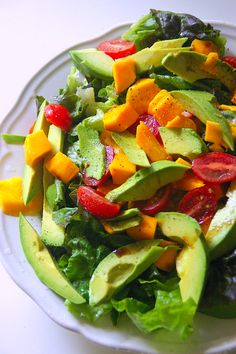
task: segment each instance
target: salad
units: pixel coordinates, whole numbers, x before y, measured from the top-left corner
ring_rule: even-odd
[[[65,87],[59,91],[53,102],[48,102],[46,97],[36,96],[38,113],[37,118],[25,136],[4,133],[2,137],[7,144],[22,144],[25,157],[24,176],[0,181],[0,206],[3,213],[19,217],[20,239],[25,256],[41,281],[65,300],[68,310],[76,316],[93,322],[103,316],[110,316],[112,325],[119,326],[120,317],[126,315],[140,331],[147,333],[160,329],[166,329],[185,339],[192,333],[194,316],[199,312],[221,318],[236,318],[236,156],[234,144],[236,137],[236,57],[225,54],[226,39],[216,29],[193,16],[152,9],[118,39],[108,39],[94,48],[70,51],[72,65]],[[41,215],[41,232],[37,234],[26,215]]]

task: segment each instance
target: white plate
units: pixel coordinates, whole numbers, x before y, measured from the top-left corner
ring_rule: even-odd
[[[113,327],[109,319],[104,319],[93,325],[85,321],[78,320],[69,313],[64,305],[63,300],[43,285],[38,279],[24,257],[19,240],[18,219],[0,214],[0,259],[7,271],[16,283],[58,324],[73,331],[82,333],[87,338],[104,345],[141,352],[150,353],[217,353],[236,349],[236,319],[230,320],[221,320],[198,314],[195,320],[194,333],[188,341],[183,343],[172,335],[164,331],[158,331],[152,334],[143,336],[124,315],[118,327]],[[51,61],[38,72],[26,86],[16,104],[0,126],[0,132],[16,133],[24,135],[36,117],[35,95],[42,95],[51,100],[58,92],[58,88],[64,87],[71,64],[67,49]],[[23,150],[21,146],[7,145],[0,139],[0,180],[16,176],[23,175]],[[70,49],[78,49],[94,47],[100,42],[106,39],[119,38],[122,33],[126,31],[129,25],[124,24],[93,40],[81,43]],[[222,35],[226,36],[228,40],[228,46],[236,55],[236,27],[225,23],[211,22],[214,26],[222,31]]]

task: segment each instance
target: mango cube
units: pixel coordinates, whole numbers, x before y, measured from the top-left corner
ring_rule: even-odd
[[[127,229],[127,234],[132,238],[136,240],[149,240],[154,238],[156,232],[157,224],[157,219],[154,217],[153,217],[143,214],[141,223],[137,226]]]
[[[39,161],[43,159],[52,149],[52,147],[45,134],[43,130],[39,130],[39,131],[34,132],[26,137],[24,145],[25,159],[27,164],[33,167],[39,163]]]
[[[64,154],[60,152],[59,152],[50,159],[46,161],[45,166],[50,173],[54,176],[61,180],[65,183],[67,183],[75,177],[76,177],[80,170],[79,169],[76,164],[71,161],[69,157],[68,157]]]
[[[134,123],[135,123],[138,118],[139,115],[129,103],[124,103],[126,104],[119,105],[109,110],[104,114],[103,121],[105,129],[116,132],[122,132],[124,131]]]
[[[43,199],[41,192],[34,198],[32,200],[27,206],[24,205],[22,195],[22,177],[14,177],[7,180],[0,180],[0,207],[3,213],[9,215],[13,216],[17,216],[21,213],[28,215],[35,215],[41,212]]]
[[[121,185],[123,183],[136,172],[136,166],[128,160],[127,156],[123,153],[120,153],[116,154],[113,160],[109,166],[109,169],[112,176],[113,182],[113,184],[117,185]]]
[[[115,61],[112,68],[115,85],[116,93],[119,94],[126,89],[134,82],[136,78],[136,73],[135,62],[132,58],[126,57],[128,58],[124,58]]]

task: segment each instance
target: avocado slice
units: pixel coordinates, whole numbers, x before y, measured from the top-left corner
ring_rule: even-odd
[[[132,227],[138,226],[141,223],[142,219],[141,213],[139,209],[137,208],[133,208],[126,210],[118,215],[118,216],[111,219],[107,219],[103,221],[103,225],[106,226],[106,230],[110,230],[108,232],[111,234],[116,233],[120,233],[118,232],[124,231]]]
[[[207,146],[197,133],[193,130],[189,128],[172,128],[160,127],[159,130],[164,146],[169,155],[180,155],[186,157],[190,159],[194,159],[201,154],[208,151]]]
[[[182,178],[184,174],[189,168],[188,166],[182,165],[175,162],[164,160],[163,160],[152,163],[150,167],[144,168],[138,171],[125,182],[120,186],[109,192],[106,196],[107,199],[113,202],[118,201],[130,201],[145,200],[151,198],[155,193],[158,189],[167,184],[178,180]]]
[[[180,278],[179,284],[182,300],[185,301],[192,298],[197,306],[200,300],[205,284],[207,267],[208,263],[205,241],[200,227],[196,220],[185,214],[174,212],[161,212],[156,215],[159,227],[165,236],[185,244],[182,250],[178,255],[176,263],[177,272]]]
[[[23,250],[26,258],[31,265],[36,274],[41,281],[48,287],[63,298],[67,299],[73,303],[78,304],[85,302],[85,300],[74,288],[68,281],[61,272],[54,261],[48,250],[43,243],[37,233],[32,227],[23,215],[21,213],[19,220],[20,238]]]
[[[209,249],[210,255],[211,260],[218,258],[226,254],[235,249],[236,245],[236,236],[235,238],[236,230],[236,181],[233,181],[226,195],[228,198],[226,205],[222,208],[217,211],[213,218],[211,222],[207,233],[205,236],[207,244]]]
[[[202,230],[199,224],[191,217],[185,214],[180,213],[176,212],[160,212],[155,216],[158,222],[159,227],[160,227],[163,234],[174,241],[180,242],[185,244],[191,247],[196,241],[202,233]]]
[[[159,240],[145,240],[124,246],[111,253],[101,261],[95,270],[91,278],[89,286],[89,301],[90,305],[95,305],[108,300],[116,293],[127,284],[129,283],[141,274],[155,262],[166,249],[159,246]]]
[[[44,166],[43,175],[44,199],[43,204],[42,227],[42,233],[41,237],[44,242],[49,245],[54,246],[63,246],[65,236],[64,229],[62,226],[55,223],[52,217],[53,211],[51,207],[48,202],[46,194],[49,186],[53,184],[55,179],[48,171]],[[64,134],[61,129],[54,125],[50,125],[48,135],[48,139],[51,144],[53,148],[53,154],[63,150],[64,138]]]
[[[26,164],[25,167],[24,171],[23,184],[23,200],[25,205],[26,205],[39,193],[43,191],[43,164],[44,163],[40,162],[34,168]],[[39,112],[33,131],[34,132],[41,130],[43,130],[47,136],[49,124],[46,120],[44,114],[44,109],[47,104],[46,100],[41,104]]]
[[[180,38],[165,40],[160,40],[155,42],[150,48],[152,49],[161,48],[161,49],[166,48],[178,48],[183,46],[184,44],[188,39],[187,37],[182,37],[184,38]]]
[[[233,138],[228,122],[218,109],[216,108],[215,103],[215,97],[211,94],[206,92],[191,90],[177,90],[171,92],[171,95],[182,104],[185,109],[193,114],[206,125],[207,120],[216,122],[220,124],[223,139],[226,145],[232,150],[234,150],[234,142]]]
[[[216,74],[214,75],[204,70],[202,67],[208,57],[206,55],[190,51],[180,51],[177,53],[170,53],[163,59],[162,64],[164,67],[175,74],[180,76],[187,81],[191,83],[201,79],[209,78],[218,79],[230,90],[233,91],[236,87],[236,69],[233,69],[231,66],[219,59],[216,62],[215,69],[216,67]]]
[[[149,48],[145,48],[129,56],[135,61],[136,66],[136,70],[138,74],[141,74],[153,68],[156,68],[162,65],[162,61],[164,57],[165,58],[167,54],[171,52],[175,53],[181,51],[187,51],[191,50],[191,47],[183,47],[171,48],[169,47],[165,48],[161,48],[154,44],[153,46]]]
[[[122,133],[117,133],[113,132],[112,135],[113,140],[117,143],[124,152],[129,160],[131,162],[139,166],[146,167],[150,166],[150,164],[145,152],[140,148],[136,142],[136,139],[134,135],[127,131],[126,131]]]
[[[113,59],[102,51],[100,51],[94,48],[89,49],[75,50],[69,51],[73,62],[79,71],[87,77],[92,78],[98,78],[104,80],[113,81],[112,68],[114,61]]]

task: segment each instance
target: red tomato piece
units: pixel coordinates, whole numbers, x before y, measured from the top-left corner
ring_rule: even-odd
[[[109,168],[109,166],[114,158],[114,151],[112,147],[110,146],[105,146],[106,151],[105,158],[105,172],[101,179],[97,180],[96,178],[86,176],[86,169],[83,170],[82,174],[83,182],[87,185],[96,187],[101,185],[104,184],[107,179],[111,176]]]
[[[210,187],[206,186],[194,189],[185,194],[185,195],[178,205],[178,212],[184,213],[192,217],[197,220],[199,224],[202,224],[213,217],[216,211],[217,207],[217,200],[213,191]]]
[[[50,104],[46,106],[44,111],[46,119],[52,124],[53,124],[58,127],[67,132],[71,129],[72,125],[72,119],[69,111],[65,106],[58,104]]]
[[[77,191],[77,197],[79,204],[91,214],[96,217],[101,218],[110,218],[114,217],[119,213],[120,209],[120,205],[109,201],[100,195],[93,189],[90,187],[84,186],[80,186]]]
[[[222,60],[233,67],[234,68],[236,68],[236,56],[224,56]]]
[[[104,52],[108,55],[114,59],[116,59],[124,57],[128,55],[134,54],[136,52],[136,48],[135,43],[126,40],[118,39],[114,39],[116,40],[111,40],[105,41],[99,44],[98,48],[99,50]]]
[[[161,144],[163,144],[159,131],[160,124],[159,123],[152,115],[146,113],[141,115],[140,115],[135,123],[127,129],[133,134],[136,135],[136,129],[138,125],[139,125],[141,121],[149,128],[152,133]]]
[[[207,153],[200,156],[193,160],[192,165],[193,172],[202,180],[211,183],[223,183],[231,181],[236,179],[236,157],[227,153],[221,152],[210,152],[212,153]]]
[[[154,215],[158,212],[162,210],[167,204],[170,198],[171,193],[171,189],[170,185],[166,185],[158,190],[154,196],[149,199],[145,201],[139,201],[135,203],[135,206],[140,209],[143,213],[150,215]]]

